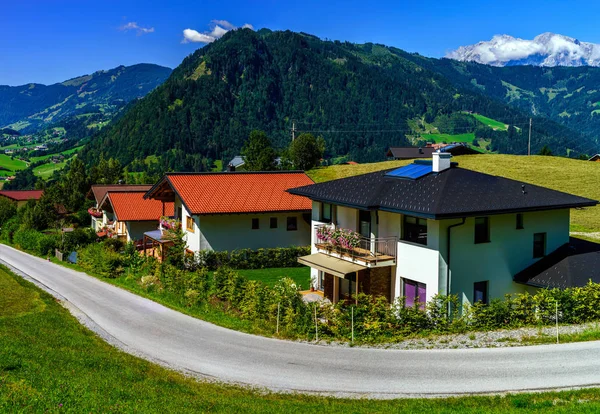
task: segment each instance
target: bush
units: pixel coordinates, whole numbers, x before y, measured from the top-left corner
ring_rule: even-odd
[[[124,260],[123,256],[100,243],[94,243],[78,250],[78,264],[85,269],[93,273],[95,273],[108,278],[114,278],[119,276],[123,271]]]
[[[73,251],[88,245],[95,242],[97,238],[97,236],[94,230],[90,228],[76,228],[72,231],[63,233],[61,243],[59,249],[65,253],[69,253]]]
[[[25,250],[37,252],[40,240],[43,236],[43,234],[37,231],[33,230],[19,230],[14,234],[13,241],[16,246]]]
[[[297,262],[297,258],[301,256],[310,254],[310,246],[302,247],[275,248],[254,250],[248,249],[235,250],[230,252],[222,251],[218,252],[205,250],[196,253],[193,259],[188,259],[187,264],[187,268],[197,268],[204,267],[210,270],[215,270],[221,267],[226,267],[234,269],[254,269],[271,268],[298,267],[302,265]]]
[[[116,238],[107,238],[103,243],[106,247],[116,252],[120,252],[123,249],[124,245],[123,241],[120,240]]]
[[[50,255],[54,255],[54,250],[58,244],[58,239],[56,235],[49,235],[43,234],[41,238],[39,238],[38,242],[38,246],[36,251],[39,255],[43,256]]]

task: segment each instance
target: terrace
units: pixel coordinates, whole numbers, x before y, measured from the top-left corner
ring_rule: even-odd
[[[388,266],[396,263],[397,253],[397,237],[371,238],[365,237],[354,231],[336,228],[330,225],[324,225],[315,226],[312,240],[318,252],[347,261],[363,265],[367,267]]]

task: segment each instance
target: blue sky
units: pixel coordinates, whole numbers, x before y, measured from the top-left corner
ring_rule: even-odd
[[[182,43],[184,29],[192,29],[199,33],[210,32],[212,20],[225,20],[236,26],[250,24],[257,29],[265,27],[275,30],[289,30],[309,32],[322,38],[359,42],[377,42],[429,56],[440,57],[459,46],[490,39],[494,34],[506,34],[529,39],[543,32],[550,31],[576,37],[583,41],[600,43],[600,31],[596,22],[600,9],[599,1],[511,0],[489,2],[468,0],[444,1],[349,1],[339,2],[306,0],[301,2],[285,1],[149,1],[139,2],[126,0],[85,2],[65,0],[39,1],[2,0],[0,4],[0,84],[18,85],[33,82],[49,84],[98,70],[144,62],[155,63],[171,67],[177,66],[186,55],[201,47],[202,43]]]

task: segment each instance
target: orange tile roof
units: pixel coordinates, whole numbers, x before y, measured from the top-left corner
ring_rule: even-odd
[[[43,190],[4,190],[0,192],[0,196],[4,196],[15,201],[23,201],[27,200],[32,199],[38,200],[43,194]]]
[[[116,192],[108,191],[108,198],[113,208],[115,214],[118,221],[158,221],[161,216],[174,216],[174,202],[164,202],[164,214],[163,211],[163,202],[151,199],[144,199],[145,192],[141,191],[135,192],[124,192],[120,191]]]
[[[187,209],[193,214],[216,214],[312,210],[311,200],[307,198],[290,194],[285,190],[315,183],[303,172],[227,172],[225,173],[167,174],[166,178],[172,187],[181,198]]]
[[[136,185],[114,184],[106,185],[100,184],[96,184],[91,186],[91,191],[97,203],[102,202],[105,196],[108,191],[114,192],[119,191],[131,192],[136,191],[148,191],[153,185]]]

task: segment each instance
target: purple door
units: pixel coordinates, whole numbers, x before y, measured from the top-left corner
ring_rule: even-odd
[[[425,284],[406,279],[403,279],[404,283],[404,295],[406,299],[405,304],[406,307],[414,307],[416,299],[419,303],[419,307],[423,309],[425,308],[426,298],[426,286]]]

